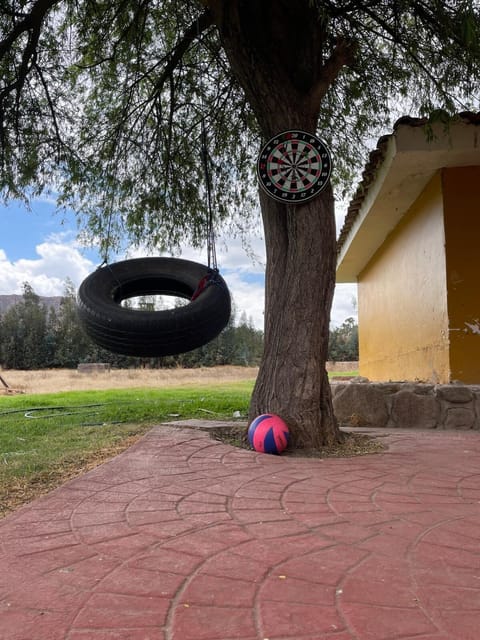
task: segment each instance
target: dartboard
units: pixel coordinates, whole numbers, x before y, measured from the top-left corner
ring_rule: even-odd
[[[331,158],[329,150],[325,143],[315,135],[299,130],[290,130],[281,133],[270,139],[260,152],[257,163],[257,171],[261,187],[274,199],[284,202],[300,204],[313,198],[325,187],[329,179],[331,171]]]

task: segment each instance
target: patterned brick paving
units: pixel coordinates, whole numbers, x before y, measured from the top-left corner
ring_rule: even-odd
[[[0,523],[0,638],[10,640],[478,640],[480,613],[480,435],[475,432],[383,432],[386,453],[355,458],[326,460],[268,456],[237,449],[215,441],[203,432],[159,426],[125,453],[16,512]]]

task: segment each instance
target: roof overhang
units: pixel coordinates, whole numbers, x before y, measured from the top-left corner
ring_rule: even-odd
[[[374,174],[366,184],[361,184],[354,200],[358,205],[350,208],[340,236],[337,264],[337,282],[356,282],[359,274],[401,219],[408,211],[433,176],[439,169],[447,167],[480,165],[480,125],[462,120],[449,125],[447,130],[443,124],[438,123],[429,130],[422,126],[407,124],[399,124],[392,135],[381,138],[377,149],[381,154],[381,159],[376,165]]]

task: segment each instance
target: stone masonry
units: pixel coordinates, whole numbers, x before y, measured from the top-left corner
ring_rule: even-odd
[[[347,427],[357,426],[361,427],[390,428],[468,430],[473,429],[480,430],[480,385],[449,384],[445,385],[405,382],[374,383],[362,379],[349,382],[331,382],[334,410],[340,426]]]

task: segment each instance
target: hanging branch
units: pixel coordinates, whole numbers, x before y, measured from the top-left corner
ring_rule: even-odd
[[[213,24],[212,13],[207,9],[192,23],[184,33],[182,38],[172,51],[169,59],[156,83],[152,92],[152,96],[157,95],[161,92],[166,81],[171,77],[173,72],[192,43],[205,31]]]
[[[22,51],[20,67],[15,80],[9,83],[6,82],[0,92],[0,114],[2,114],[4,102],[8,96],[14,92],[16,93],[16,108],[18,114],[19,108],[20,96],[28,76],[35,67],[38,71],[37,58],[37,49],[44,20],[47,14],[60,0],[37,0],[29,14],[22,14],[22,19],[14,26],[10,32],[4,39],[0,41],[0,62],[11,52],[15,44],[24,34],[28,34],[27,41]]]
[[[309,93],[309,101],[315,112],[330,87],[344,66],[351,66],[354,62],[358,46],[355,41],[344,38],[339,38],[330,56],[326,61],[320,71],[319,79],[312,88]]]
[[[11,49],[14,43],[26,32],[35,30],[39,31],[47,12],[62,0],[37,0],[33,6],[31,12],[23,17],[21,21],[16,24],[12,30],[4,39],[0,41],[0,62],[4,57]]]

